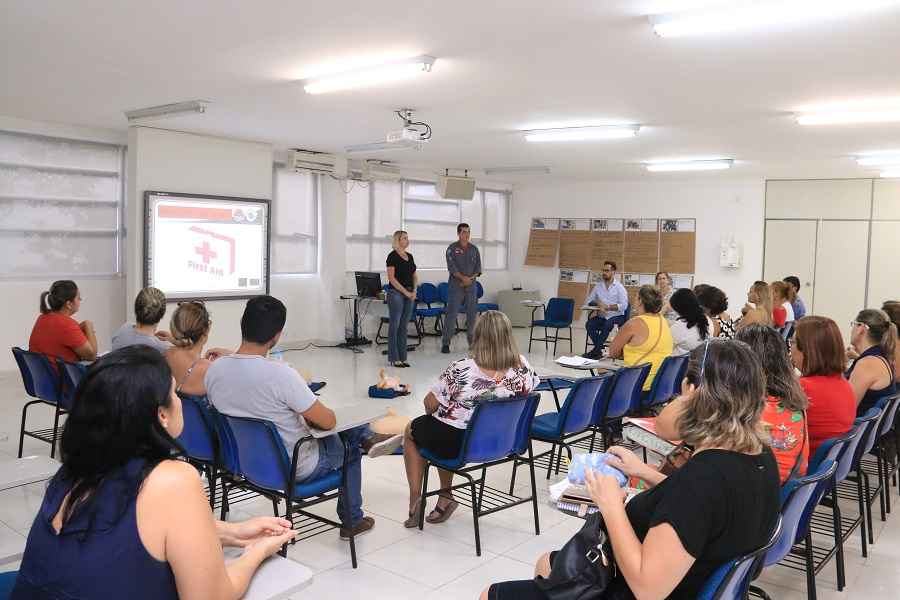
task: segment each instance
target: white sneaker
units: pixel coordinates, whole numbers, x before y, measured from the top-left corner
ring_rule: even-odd
[[[396,450],[402,446],[403,440],[403,434],[399,434],[374,444],[370,447],[367,454],[371,458],[375,458],[393,454]]]

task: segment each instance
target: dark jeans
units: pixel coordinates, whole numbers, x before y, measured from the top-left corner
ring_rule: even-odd
[[[363,518],[361,486],[361,452],[360,443],[373,435],[368,425],[364,425],[319,440],[319,455],[317,464],[313,472],[299,483],[310,482],[323,477],[329,473],[342,468],[344,457],[344,444],[349,445],[349,459],[346,480],[350,506],[346,508],[343,493],[338,497],[337,512],[341,522],[352,526],[358,524]]]
[[[587,332],[591,339],[595,350],[599,351],[604,345],[610,333],[615,326],[622,327],[625,323],[625,315],[621,315],[608,318],[601,316],[596,316],[589,319],[586,324]]]
[[[406,361],[407,355],[407,327],[412,315],[414,302],[392,287],[387,293],[387,301],[389,312],[388,357],[389,362]]]
[[[467,335],[467,339],[470,347],[472,343],[477,315],[477,287],[475,283],[464,288],[455,278],[451,277],[448,292],[448,304],[443,326],[442,345],[448,347],[456,331],[457,315],[465,302]]]

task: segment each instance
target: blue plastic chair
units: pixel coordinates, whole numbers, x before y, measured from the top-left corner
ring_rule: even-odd
[[[871,489],[871,483],[868,473],[863,469],[862,458],[872,451],[879,438],[884,422],[895,403],[893,397],[882,400],[875,408],[879,411],[876,419],[869,421],[860,443],[857,448],[852,465],[852,470],[847,479],[839,488],[839,496],[856,499],[860,514],[866,516],[860,527],[863,557],[867,557],[866,535],[868,534],[868,544],[874,544],[874,528],[871,507],[876,495],[881,495],[881,477],[874,495]]]
[[[57,363],[62,379],[60,397],[60,404],[65,411],[71,410],[77,388],[87,371],[87,366],[83,363],[73,363],[65,361],[61,359],[57,359]]]
[[[177,439],[184,451],[185,458],[193,465],[206,474],[209,487],[209,500],[211,508],[215,508],[217,481],[223,469],[219,439],[215,422],[218,418],[205,395],[199,396],[178,393],[182,403],[182,412],[184,424],[182,432]]]
[[[421,501],[419,515],[419,530],[423,529],[427,497],[449,492],[459,502],[472,508],[476,551],[476,555],[481,556],[479,517],[530,502],[532,506],[536,536],[540,534],[533,452],[530,437],[535,412],[540,400],[539,394],[533,393],[527,395],[501,399],[495,398],[480,400],[476,405],[463,438],[460,454],[450,460],[436,456],[424,448],[419,450],[426,463],[424,471]],[[487,468],[512,461],[515,470],[519,463],[528,463],[531,481],[531,496],[523,498],[486,486]],[[467,481],[445,490],[428,491],[429,470],[433,466],[461,476]],[[463,488],[469,488],[469,499],[453,493]],[[481,471],[477,479],[469,475],[473,471]]]
[[[810,516],[811,530],[824,536],[833,536],[835,546],[823,549],[813,546],[824,558],[815,568],[816,572],[820,571],[832,556],[835,558],[838,591],[842,591],[845,585],[845,566],[843,546],[845,541],[864,520],[863,514],[845,528],[840,506],[837,500],[837,485],[846,478],[854,466],[854,459],[858,460],[857,449],[864,438],[864,434],[872,421],[878,418],[881,410],[874,406],[863,417],[857,418],[847,440],[837,455],[837,469],[821,502],[823,506],[831,508],[831,519],[826,515],[814,512]]]
[[[574,300],[570,298],[551,298],[544,309],[544,318],[532,321],[530,330],[529,351],[531,353],[532,341],[545,341],[545,348],[549,348],[549,340],[554,342],[553,350],[555,355],[559,339],[568,340],[570,344],[570,352],[572,352],[572,324],[574,316]],[[534,338],[534,327],[544,327],[544,338]],[[560,329],[568,329],[569,338],[560,338],[559,333]],[[549,336],[548,329],[555,329],[554,337]]]
[[[775,529],[766,544],[760,548],[748,554],[733,560],[729,561],[717,569],[706,582],[697,596],[697,600],[743,600],[747,597],[747,593],[752,575],[758,567],[763,557],[778,540],[781,535],[782,527],[780,516]]]
[[[681,391],[681,384],[687,369],[689,354],[678,356],[668,356],[662,362],[653,381],[642,410],[645,415],[654,409],[667,403]]]
[[[895,461],[886,460],[885,436],[889,435],[894,425],[900,401],[900,394],[884,399],[884,415],[879,426],[874,448],[867,453],[875,458],[874,460],[863,458],[860,462],[860,468],[865,474],[866,480],[870,476],[878,477],[878,484],[873,492],[878,494],[880,504],[880,514],[882,522],[886,521],[886,515],[891,512],[890,483],[900,464]],[[874,494],[869,499],[869,507],[874,500]]]
[[[534,388],[533,392],[541,392],[550,391],[553,395],[555,405],[559,411],[561,407],[558,396],[558,392],[562,390],[571,389],[575,383],[576,379],[567,377],[554,376],[541,377],[540,383]]]
[[[483,303],[479,302],[477,305],[477,310],[479,313],[488,311],[489,310],[495,310],[499,311],[499,305],[496,303]],[[484,290],[481,282],[476,280],[476,298],[479,299],[484,296]]]
[[[614,380],[606,401],[599,406],[594,418],[594,426],[601,434],[604,449],[611,446],[611,434],[613,427],[621,423],[622,418],[630,414],[635,414],[641,405],[642,389],[652,367],[650,362],[630,367],[624,367],[616,371]]]
[[[446,304],[443,306],[434,306],[438,303],[442,302],[438,291],[438,287],[431,283],[426,282],[419,285],[417,289],[417,298],[418,304],[425,304],[424,308],[418,306],[415,310],[415,317],[418,322],[418,329],[425,336],[425,319],[430,318],[434,318],[434,333],[426,335],[440,335],[440,322],[443,316],[446,312]]]
[[[389,316],[380,316],[379,325],[374,342],[379,345],[383,345],[388,343],[388,338],[382,335],[382,331],[385,326],[389,327],[390,320]],[[422,331],[419,326],[419,321],[415,314],[415,307],[413,310],[414,313],[410,321],[414,326],[417,334],[408,336],[408,337],[417,341],[410,347],[417,347],[421,342],[423,336]],[[387,303],[387,292],[393,287],[389,284],[383,285],[383,291],[385,295],[385,306]],[[381,354],[388,354],[384,350]]]
[[[604,402],[611,388],[615,377],[613,373],[607,373],[600,376],[583,378],[576,381],[569,391],[565,400],[558,412],[545,413],[535,417],[531,429],[531,439],[552,444],[550,450],[537,456],[536,460],[547,456],[547,480],[553,468],[554,456],[556,456],[556,472],[559,473],[563,448],[571,461],[572,451],[567,439],[591,431],[591,436],[596,434],[591,430],[598,404]],[[515,477],[514,468],[510,490],[512,490]]]
[[[23,405],[18,450],[18,457],[22,458],[24,439],[25,435],[50,444],[51,448],[50,458],[55,458],[56,443],[61,435],[59,425],[60,417],[67,412],[61,404],[62,390],[62,380],[57,371],[51,363],[51,358],[43,354],[24,350],[13,346],[12,352],[22,377],[24,387],[27,394],[34,399]],[[29,408],[36,404],[44,404],[54,408],[54,424],[52,428],[37,430],[26,430],[27,413]]]
[[[275,516],[279,515],[278,504],[281,499],[286,503],[285,519],[292,521],[295,514],[337,528],[342,528],[346,525],[305,510],[310,507],[338,498],[340,493],[346,495],[346,474],[349,457],[349,448],[345,447],[343,467],[314,481],[301,483],[294,481],[301,443],[311,438],[304,438],[295,443],[290,458],[274,423],[265,420],[231,416],[220,413],[222,427],[227,431],[226,445],[232,443],[238,466],[238,474],[243,480],[223,483],[222,520],[228,510],[228,500],[230,491],[235,488],[250,489],[272,500]],[[346,529],[349,533],[352,568],[357,567],[354,533],[348,522]],[[302,533],[313,533],[301,539],[322,533],[328,529],[301,526],[298,530]],[[281,556],[286,556],[287,544],[281,550]],[[349,507],[349,498],[345,495],[344,504]],[[291,543],[296,543],[297,537]]]
[[[808,594],[815,598],[815,569],[810,527],[810,517],[814,508],[820,502],[835,474],[838,465],[832,460],[828,459],[821,462],[816,469],[805,477],[789,480],[782,486],[781,531],[776,541],[765,554],[760,565],[760,569],[778,564],[788,556],[797,544],[803,544],[795,553],[803,555],[807,579]],[[754,586],[753,591],[764,598],[769,598],[765,591]]]

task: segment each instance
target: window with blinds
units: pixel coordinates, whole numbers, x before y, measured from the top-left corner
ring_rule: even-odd
[[[276,166],[274,174],[273,198],[271,221],[272,225],[271,244],[271,274],[315,274],[318,269],[317,255],[318,243],[318,217],[320,186],[320,176],[306,171],[295,171]]]

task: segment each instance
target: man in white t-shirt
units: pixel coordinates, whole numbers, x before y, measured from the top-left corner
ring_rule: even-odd
[[[286,363],[266,358],[269,350],[277,344],[286,321],[286,309],[283,303],[271,296],[259,296],[248,301],[241,320],[242,342],[236,353],[221,357],[210,366],[205,377],[208,399],[219,412],[231,416],[256,418],[270,421],[276,426],[290,457],[297,442],[310,436],[310,427],[326,430],[335,427],[335,414],[315,396],[299,373]],[[344,526],[340,531],[341,539],[349,539],[350,531],[345,525],[351,523],[354,537],[366,532],[374,526],[374,519],[363,515],[361,489],[361,449],[366,449],[371,457],[389,454],[399,447],[403,437],[373,434],[367,425],[319,440],[311,438],[301,443],[296,472],[297,482],[316,480],[342,467],[345,442],[350,448],[350,460],[347,473],[347,483],[350,507],[345,507],[343,494],[338,501],[338,514]]]

